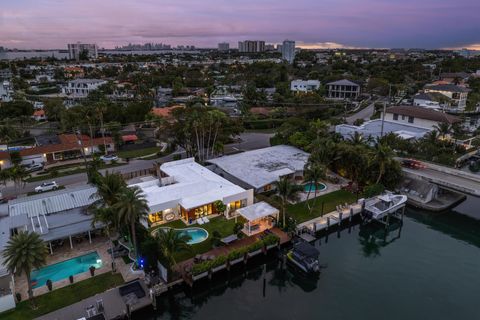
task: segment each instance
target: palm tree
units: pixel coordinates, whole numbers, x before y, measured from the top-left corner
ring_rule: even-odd
[[[442,137],[443,140],[445,140],[447,135],[451,134],[452,132],[452,128],[450,124],[446,122],[442,122],[437,125],[434,126],[434,129],[438,131],[438,132]]]
[[[286,216],[286,207],[287,201],[296,199],[298,193],[303,187],[296,185],[292,183],[288,177],[285,176],[280,178],[277,182],[276,180],[275,185],[277,193],[281,199],[282,205],[282,226],[285,227],[286,223],[285,224]]]
[[[378,166],[379,173],[376,181],[377,185],[380,182],[382,178],[385,173],[385,169],[387,165],[393,161],[394,154],[391,148],[385,144],[379,142],[376,146],[375,150],[374,161]]]
[[[136,257],[138,253],[137,249],[136,232],[135,227],[137,222],[146,218],[149,212],[149,208],[146,200],[140,188],[135,186],[133,187],[129,187],[124,189],[120,195],[117,202],[113,205],[113,209],[117,210],[118,214],[119,222],[122,223],[128,224],[130,227],[131,238],[133,245],[135,255]]]
[[[316,200],[317,194],[317,187],[319,184],[321,179],[324,179],[326,174],[326,167],[323,165],[317,163],[313,163],[309,161],[307,164],[306,168],[304,170],[305,181],[309,182],[310,184],[311,185],[315,186],[314,193],[314,197]],[[313,207],[314,206],[310,206],[309,197],[311,193],[311,187],[310,187],[308,191],[306,202],[307,205],[311,214]]]
[[[93,218],[91,222],[92,227],[95,228],[97,224],[104,224],[104,231],[110,241],[111,256],[112,262],[112,270],[115,271],[115,260],[113,246],[113,240],[112,236],[117,232],[119,224],[118,221],[118,216],[113,213],[112,207],[100,207],[92,206],[88,208],[89,212],[93,214]]]
[[[6,186],[7,180],[8,182],[11,178],[10,170],[6,169],[1,170],[0,168],[0,184],[2,184]]]
[[[31,232],[20,232],[9,240],[3,252],[3,257],[5,260],[5,264],[8,270],[12,273],[20,274],[25,273],[27,280],[29,298],[33,305],[33,290],[30,275],[32,270],[37,269],[45,265],[48,252],[46,245],[37,233]]]
[[[356,145],[364,144],[365,140],[362,134],[357,131],[356,131],[352,134],[350,134],[348,140],[351,144]]]
[[[22,185],[22,187],[25,187],[26,182],[24,180],[31,176],[30,175],[26,170],[25,168],[19,165],[16,165],[9,169],[10,171],[10,177],[13,181],[15,185],[15,188],[20,185]]]
[[[192,239],[189,235],[177,232],[173,229],[163,230],[159,229],[156,235],[156,239],[158,240],[160,253],[167,260],[169,264],[172,268],[176,265],[175,254],[179,252],[192,250],[188,242]]]
[[[110,207],[117,203],[120,195],[124,190],[127,186],[124,180],[122,175],[119,173],[111,173],[107,171],[104,176],[99,177],[95,183],[97,188],[97,192],[91,197],[98,200],[95,203],[96,206],[105,207]]]

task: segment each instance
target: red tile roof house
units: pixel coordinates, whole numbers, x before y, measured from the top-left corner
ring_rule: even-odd
[[[58,161],[76,159],[82,157],[81,147],[87,156],[93,155],[91,153],[99,152],[104,144],[104,138],[94,138],[90,139],[90,137],[86,135],[81,135],[81,144],[75,134],[62,134],[58,136],[59,140],[59,143],[50,144],[32,147],[32,148],[21,150],[20,153],[23,164],[37,163],[53,163]],[[111,152],[115,151],[114,143],[111,137],[105,137],[105,143],[107,147],[107,151]]]

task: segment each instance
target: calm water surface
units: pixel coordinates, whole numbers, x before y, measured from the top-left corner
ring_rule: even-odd
[[[339,236],[336,232],[316,242],[324,269],[317,279],[306,278],[289,266],[284,266],[274,257],[261,258],[246,268],[241,267],[234,272],[215,277],[214,281],[201,283],[194,290],[182,289],[159,299],[157,312],[147,311],[137,315],[137,319],[259,319],[465,319],[479,319],[480,277],[480,220],[480,198],[470,198],[450,212],[439,214],[425,213],[409,209],[402,228],[391,231],[386,238],[382,228],[356,226],[341,231]]]

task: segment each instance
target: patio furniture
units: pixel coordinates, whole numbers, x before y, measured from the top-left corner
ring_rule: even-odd
[[[199,225],[203,225],[204,223],[203,219],[201,218],[199,218],[196,220]]]
[[[238,240],[238,239],[237,235],[233,234],[234,235],[231,235],[221,239],[221,242],[227,245],[230,244],[235,241]]]
[[[203,222],[205,223],[209,223],[210,221],[207,217],[203,217]]]

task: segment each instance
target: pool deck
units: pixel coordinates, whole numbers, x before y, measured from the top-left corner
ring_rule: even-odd
[[[98,236],[93,238],[91,243],[87,240],[74,244],[72,250],[68,242],[68,241],[60,248],[55,249],[53,255],[48,255],[47,258],[46,266],[87,254],[96,250],[102,260],[103,264],[101,268],[95,270],[95,275],[99,275],[107,272],[111,272],[111,256],[107,251],[110,247],[110,242],[105,236]],[[132,272],[129,264],[125,264],[121,258],[115,259],[117,271],[121,273],[125,281],[130,281],[139,278],[144,278],[143,273],[138,273]],[[26,275],[22,274],[21,276],[15,276],[15,291],[21,294],[23,300],[28,299],[28,288]],[[53,290],[71,285],[68,278],[59,281],[53,282]],[[33,289],[34,296],[38,296],[49,292],[47,286],[44,285]],[[89,271],[74,276],[74,283],[90,278],[91,276]]]

